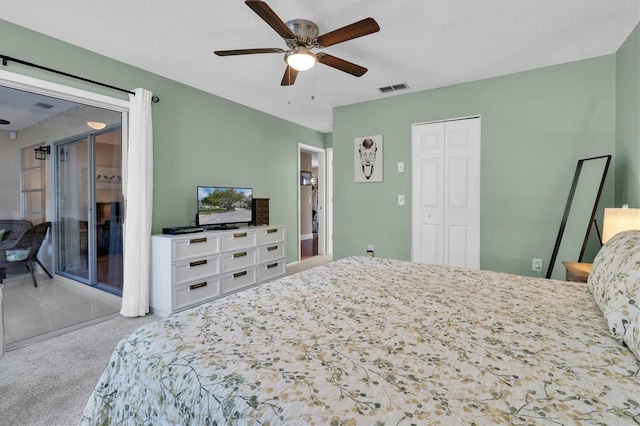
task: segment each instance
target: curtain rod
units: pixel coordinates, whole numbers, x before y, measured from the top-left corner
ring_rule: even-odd
[[[68,77],[74,78],[82,81],[87,82],[115,90],[135,95],[135,93],[129,90],[117,87],[96,81],[57,70],[25,61],[15,58],[0,54],[0,58],[2,59],[2,65],[7,66],[8,61],[11,61],[39,69],[54,73]],[[155,94],[152,98],[152,103],[157,103],[161,100]]]

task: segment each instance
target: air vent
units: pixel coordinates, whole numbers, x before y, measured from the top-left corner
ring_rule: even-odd
[[[383,93],[406,89],[409,87],[406,83],[399,83],[401,84],[397,84],[378,88],[379,91]]]
[[[54,107],[53,105],[39,102],[39,103],[34,104],[33,106],[37,108],[46,109],[50,109]]]

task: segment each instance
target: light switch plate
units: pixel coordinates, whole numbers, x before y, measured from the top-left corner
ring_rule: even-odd
[[[405,204],[405,196],[403,195],[398,195],[398,205],[402,206],[403,205]]]
[[[404,172],[404,162],[398,162],[397,165],[397,171],[400,172]]]

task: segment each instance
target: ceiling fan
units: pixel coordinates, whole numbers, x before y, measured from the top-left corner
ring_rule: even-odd
[[[310,69],[317,62],[350,74],[359,77],[368,72],[366,68],[323,52],[312,53],[310,49],[327,47],[379,31],[380,27],[373,18],[367,18],[319,36],[318,26],[313,22],[302,19],[294,19],[284,23],[265,2],[257,0],[247,0],[244,2],[283,38],[289,49],[273,48],[263,48],[213,51],[217,56],[227,56],[268,53],[285,53],[284,59],[287,65],[281,84],[283,86],[293,85],[299,71]]]

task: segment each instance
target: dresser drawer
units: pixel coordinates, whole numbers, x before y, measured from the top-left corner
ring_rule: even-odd
[[[259,282],[267,281],[283,276],[285,273],[286,262],[284,258],[279,260],[258,265],[258,278]]]
[[[258,249],[258,264],[262,263],[272,261],[276,259],[280,259],[285,257],[285,247],[284,243],[276,243],[272,245],[263,246]]]
[[[252,285],[256,283],[256,267],[252,267],[243,270],[230,273],[223,274],[222,277],[221,294],[226,294],[243,288],[247,286]]]
[[[222,251],[226,252],[230,251],[234,251],[239,249],[255,247],[256,243],[256,230],[238,230],[231,233],[226,233],[222,235]]]
[[[244,249],[236,251],[222,254],[222,265],[221,269],[223,273],[238,269],[251,267],[256,265],[257,254],[255,249]]]
[[[215,298],[220,295],[220,276],[218,275],[213,277],[208,277],[204,279],[182,284],[174,287],[173,302],[173,311],[179,310],[190,306],[199,304]]]
[[[174,285],[181,284],[186,282],[203,278],[209,276],[219,274],[220,270],[219,259],[219,255],[203,257],[180,262],[176,262],[173,266],[174,280]]]
[[[284,231],[284,227],[266,227],[258,230],[258,245],[271,244],[285,241]]]
[[[218,254],[220,251],[220,238],[218,235],[206,234],[202,234],[197,236],[192,236],[182,239],[176,239],[173,241],[174,261],[178,261],[194,257],[201,257],[213,254]]]

